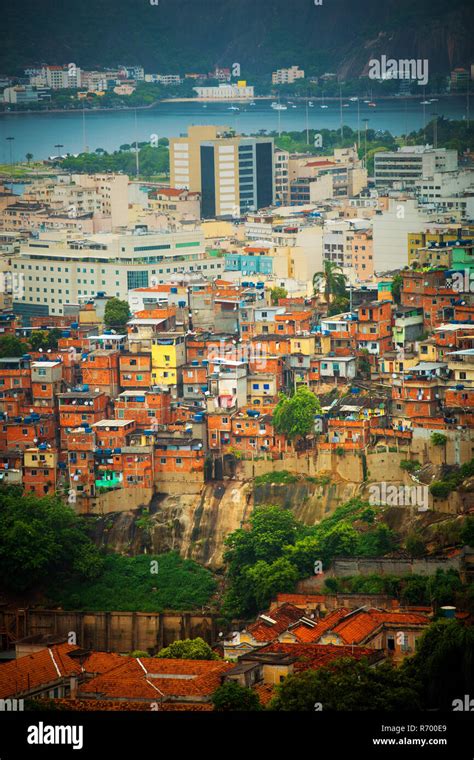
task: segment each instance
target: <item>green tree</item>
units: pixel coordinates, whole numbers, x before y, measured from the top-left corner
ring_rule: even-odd
[[[359,540],[359,535],[353,526],[344,522],[338,523],[322,537],[320,543],[321,559],[326,567],[335,556],[354,556]]]
[[[107,301],[104,316],[104,322],[108,327],[119,328],[124,328],[131,316],[128,302],[114,297],[112,297]]]
[[[51,350],[56,350],[58,346],[58,341],[61,336],[61,330],[55,328],[51,330],[36,330],[32,331],[29,337],[29,342],[32,350],[37,352],[40,348],[44,351]]]
[[[399,273],[393,277],[392,282],[392,296],[396,304],[400,304],[401,298],[401,289],[403,282],[403,276]]]
[[[286,559],[282,557],[270,564],[261,560],[247,570],[247,576],[257,606],[260,610],[266,608],[277,593],[294,592],[299,576],[298,569]]]
[[[465,521],[461,531],[461,538],[464,543],[474,548],[474,517],[468,516]]]
[[[57,497],[47,497],[41,498],[31,495],[21,495],[21,491],[8,489],[0,491],[0,574],[4,581],[4,585],[12,589],[25,590],[50,577],[53,572],[71,573],[90,579],[97,577],[102,569],[102,561],[95,546],[88,537],[81,519]]]
[[[432,445],[440,447],[446,445],[447,441],[447,436],[441,433],[435,432],[433,432],[430,438]]]
[[[386,524],[380,524],[372,530],[363,533],[359,535],[356,553],[362,556],[378,557],[384,555],[393,550],[396,545],[396,539],[395,535]]]
[[[425,542],[423,540],[420,534],[413,532],[406,537],[405,543],[405,548],[408,553],[411,557],[421,557],[425,554],[426,550]]]
[[[256,711],[262,709],[260,701],[256,692],[248,688],[242,686],[234,681],[228,681],[218,688],[212,696],[212,702],[216,711]]]
[[[351,658],[341,658],[330,665],[316,670],[309,670],[299,674],[289,676],[277,688],[277,694],[269,705],[270,709],[280,711],[308,711],[313,712],[318,708],[324,711],[369,711],[374,710],[393,711],[419,709],[420,702],[416,680],[407,674],[403,674],[390,664],[383,664],[374,669],[364,660],[357,661]]]
[[[273,305],[277,305],[280,299],[284,299],[288,296],[288,291],[282,287],[276,286],[271,289],[270,293],[271,297],[271,301]]]
[[[329,307],[327,312],[328,316],[331,316],[349,311],[350,303],[349,297],[342,295],[335,295],[333,300]]]
[[[27,163],[29,167],[30,163],[34,156],[33,155],[31,152],[28,152],[26,155]]]
[[[338,264],[325,259],[322,271],[316,272],[313,277],[313,286],[315,294],[320,292],[322,285],[326,303],[329,305],[335,296],[346,296],[346,278]]]
[[[28,352],[28,345],[15,336],[11,335],[5,335],[0,337],[0,358],[19,357]]]
[[[280,399],[273,413],[273,423],[276,431],[285,435],[291,440],[301,437],[305,437],[314,430],[314,421],[315,415],[321,412],[321,406],[318,398],[305,386],[299,386],[295,392],[291,397],[281,394]]]
[[[177,640],[167,647],[163,648],[156,656],[157,658],[170,659],[216,660],[220,658],[200,636],[194,639]]]
[[[466,693],[472,695],[474,687],[474,628],[454,620],[441,620],[431,624],[419,639],[416,654],[403,663],[402,671],[422,684],[423,707],[433,709],[452,709],[453,699],[462,699]]]

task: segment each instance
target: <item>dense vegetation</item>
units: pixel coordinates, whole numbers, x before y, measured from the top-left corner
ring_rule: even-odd
[[[20,592],[44,592],[48,602],[67,609],[100,610],[160,611],[166,609],[193,609],[207,605],[217,586],[211,573],[191,560],[184,560],[176,552],[155,556],[145,555],[130,557],[113,554],[102,556],[88,535],[85,519],[76,515],[59,497],[49,496],[42,498],[22,493],[21,488],[10,486],[0,488],[0,575],[4,589],[11,593]]]
[[[57,162],[61,168],[71,172],[84,173],[107,172],[122,172],[132,177],[136,175],[136,147],[135,143],[124,145],[112,153],[108,153],[104,150],[99,148],[93,153],[82,153],[75,157],[71,156]],[[138,142],[139,173],[141,177],[152,177],[169,174],[169,155],[167,138],[160,138],[156,146],[146,143]]]
[[[411,679],[390,664],[384,663],[373,669],[365,660],[357,661],[351,658],[341,658],[328,666],[320,668],[316,671],[309,670],[299,674],[289,676],[277,688],[277,694],[270,704],[270,709],[281,711],[363,711],[370,710],[401,711],[420,708],[419,688],[415,679]]]
[[[225,597],[223,607],[225,614],[230,617],[248,616],[267,606],[276,592],[293,592],[298,579],[315,573],[315,563],[321,563],[325,569],[335,556],[382,556],[395,547],[395,535],[385,524],[375,524],[376,511],[358,498],[352,500],[339,507],[331,517],[325,519],[317,526],[309,527],[297,521],[291,512],[275,506],[268,506],[256,508],[250,519],[250,529],[239,528],[226,539],[227,548],[224,558],[227,564],[228,590]]]
[[[37,588],[44,582],[60,576],[86,586],[96,580],[103,570],[103,562],[95,546],[88,537],[83,520],[79,517],[57,497],[38,498],[32,495],[23,495],[19,487],[2,487],[0,491],[0,575],[4,588],[11,591],[23,591]]]
[[[471,606],[474,610],[474,588],[468,589],[464,587],[457,571],[452,569],[445,571],[438,569],[433,576],[412,575],[400,577],[392,575],[368,575],[325,579],[324,593],[386,594],[398,598],[403,605],[428,605],[435,604],[439,606],[455,603],[462,600],[462,605],[466,607]]]
[[[130,557],[113,554],[105,556],[103,572],[93,581],[84,581],[80,579],[68,579],[58,583],[55,589],[49,586],[49,595],[52,601],[66,609],[90,610],[159,612],[168,609],[180,610],[193,609],[206,605],[215,590],[215,582],[211,573],[191,560],[184,560],[176,552],[156,556],[146,555]],[[157,563],[158,572],[153,572],[156,567],[153,563]]]
[[[440,480],[432,482],[429,489],[434,497],[442,498],[446,498],[451,492],[456,490],[463,485],[464,481],[474,477],[474,458],[457,468],[451,468]],[[444,445],[440,438],[436,440],[441,441],[437,445]]]
[[[36,0],[24,0],[20,3],[4,3],[2,26],[8,30],[0,50],[0,69],[6,73],[40,61],[63,64],[72,61],[84,68],[140,63],[149,71],[166,73],[191,71],[210,72],[216,64],[225,65],[240,61],[242,78],[248,79],[259,73],[268,73],[278,67],[298,63],[311,74],[351,69],[354,77],[360,75],[372,53],[379,51],[375,41],[384,40],[383,52],[394,57],[411,57],[421,54],[430,59],[431,76],[439,71],[447,75],[451,68],[472,61],[472,37],[466,31],[472,27],[472,14],[468,0],[417,0],[387,0],[382,4],[377,0],[366,0],[361,4],[343,0],[319,8],[307,0],[273,0],[272,5],[252,0],[241,0],[237,3],[226,0],[160,0],[158,6],[131,0],[84,0],[68,7],[68,15],[61,12],[63,7],[57,0],[43,0],[41,15]]]

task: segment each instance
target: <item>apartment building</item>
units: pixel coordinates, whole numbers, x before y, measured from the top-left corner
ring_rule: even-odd
[[[72,88],[76,89],[82,87],[82,71],[73,62],[66,66],[45,66],[40,69],[38,73],[33,74],[30,78],[30,84],[42,87],[48,87],[54,90]]]
[[[289,152],[278,148],[276,148],[274,152],[275,195],[275,203],[278,205],[287,205],[289,202]]]
[[[99,292],[126,300],[130,289],[150,286],[154,277],[158,280],[176,279],[180,272],[198,272],[198,268],[206,267],[205,273],[216,277],[224,268],[224,259],[206,259],[202,231],[146,234],[112,234],[92,235],[86,238],[77,235],[68,237],[58,232],[39,233],[38,238],[27,241],[20,247],[20,252],[12,258],[12,273],[23,278],[24,288],[23,295],[14,298],[14,310],[24,316],[53,314],[58,315],[63,314],[65,304],[78,304],[82,300],[87,300]]]
[[[452,172],[458,169],[458,155],[456,150],[442,148],[436,149],[431,146],[416,145],[418,146],[404,146],[395,151],[382,151],[375,154],[374,161],[374,167],[375,185],[381,187],[399,187],[400,189],[414,187],[416,182],[426,177],[432,177],[437,172]]]
[[[272,84],[291,84],[300,79],[304,79],[306,73],[296,65],[291,66],[293,67],[287,68],[278,69],[272,73]]]
[[[170,186],[177,188],[185,188],[201,194],[201,214],[204,219],[226,216],[238,217],[241,213],[272,205],[275,195],[274,158],[274,146],[272,138],[243,137],[236,135],[228,127],[206,126],[191,126],[186,137],[174,138],[170,140]]]

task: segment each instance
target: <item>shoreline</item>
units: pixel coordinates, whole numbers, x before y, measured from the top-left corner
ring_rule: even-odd
[[[278,96],[267,95],[250,98],[163,98],[147,105],[84,109],[86,115],[96,113],[113,113],[129,111],[149,110],[155,108],[161,103],[201,103],[206,105],[216,103],[237,103],[243,105],[258,101],[274,101]],[[56,114],[73,114],[83,115],[83,108],[63,109],[52,109],[10,111],[0,110],[0,117],[5,116]],[[374,101],[395,101],[402,102],[406,100],[416,101],[424,98],[424,95],[405,95],[401,96],[389,95],[372,96]],[[303,105],[307,102],[323,102],[323,96],[293,96],[289,95],[283,97],[283,101],[289,100]],[[438,100],[453,97],[462,97],[464,93],[453,92],[434,95]],[[324,102],[339,102],[339,96],[324,96]],[[342,100],[347,102],[352,96],[343,96]],[[361,101],[369,96],[358,96]]]

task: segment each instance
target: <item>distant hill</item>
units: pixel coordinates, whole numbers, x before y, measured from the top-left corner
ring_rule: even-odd
[[[207,73],[215,64],[226,65],[239,61],[243,77],[267,74],[276,67],[298,64],[314,74],[335,71],[348,79],[364,72],[370,58],[384,54],[397,58],[416,57],[429,59],[431,73],[447,73],[455,66],[468,66],[474,59],[474,4],[467,0],[323,0],[323,6],[314,6],[314,0],[159,0],[159,5],[151,5],[149,0],[78,0],[66,3],[62,0],[23,0],[4,4],[1,17],[0,74],[19,71],[26,65],[43,62],[62,64],[72,62],[86,68],[140,63],[150,72],[198,71]]]

